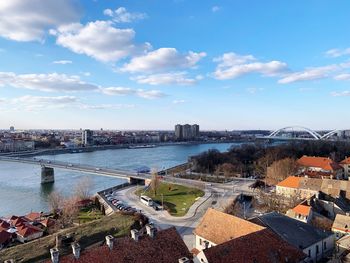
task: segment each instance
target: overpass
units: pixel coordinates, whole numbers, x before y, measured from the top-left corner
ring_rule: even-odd
[[[128,180],[132,184],[141,183],[145,183],[146,179],[151,179],[151,174],[141,174],[135,173],[128,171],[106,168],[98,167],[90,165],[83,164],[71,163],[59,161],[49,160],[30,158],[9,157],[1,156],[0,161],[13,162],[28,164],[37,165],[41,166],[41,183],[49,183],[54,182],[54,168],[56,168],[87,173],[97,174],[99,175],[116,177]]]
[[[342,130],[333,130],[329,132],[322,135],[321,134],[306,127],[300,126],[287,126],[289,127],[284,127],[271,132],[271,134],[263,138],[272,139],[289,139],[294,140],[292,139],[309,140],[326,140],[330,138],[333,135]],[[287,132],[289,130],[295,130],[308,133],[311,137],[309,138],[300,137],[302,138],[283,137],[279,136],[278,135],[283,132]]]

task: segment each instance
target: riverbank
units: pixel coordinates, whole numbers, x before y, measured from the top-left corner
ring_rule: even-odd
[[[6,156],[23,157],[30,157],[42,155],[53,155],[71,153],[71,154],[76,153],[90,152],[108,150],[123,149],[127,149],[131,147],[136,150],[140,149],[160,147],[166,146],[189,145],[187,146],[196,145],[216,144],[235,143],[239,143],[252,142],[255,140],[227,140],[223,141],[197,141],[175,142],[152,143],[153,147],[144,147],[136,148],[145,145],[145,143],[133,144],[108,145],[90,146],[86,147],[66,148],[42,149],[38,149],[34,151],[24,152],[18,152],[0,153],[0,155]]]

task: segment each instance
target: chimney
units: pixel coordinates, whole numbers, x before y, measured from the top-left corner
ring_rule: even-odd
[[[106,243],[110,250],[114,249],[113,248],[114,242],[114,237],[111,235],[109,235],[105,237]]]
[[[178,262],[181,263],[190,263],[191,262],[187,257],[183,257],[179,259]]]
[[[148,235],[152,238],[154,238],[155,237],[156,229],[154,226],[147,224],[146,227],[147,235]]]
[[[138,241],[139,237],[139,231],[136,229],[132,229],[131,231],[131,235],[132,239],[135,239],[133,240]]]
[[[59,261],[59,250],[56,248],[52,248],[51,250],[50,248],[51,259],[52,263],[58,263]]]
[[[78,242],[75,242],[71,244],[74,257],[77,259],[79,259],[80,255],[80,250],[81,250],[80,246]]]

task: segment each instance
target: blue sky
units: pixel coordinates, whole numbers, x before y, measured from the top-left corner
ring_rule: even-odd
[[[350,99],[350,66],[349,1],[305,0],[286,1],[272,0],[268,1],[248,0],[243,1],[151,0],[147,1],[75,0],[13,0],[0,2],[0,128],[7,128],[12,125],[19,129],[43,128],[142,129],[172,129],[176,123],[198,123],[204,130],[271,129],[292,125],[300,125],[315,129],[348,129],[348,107]]]

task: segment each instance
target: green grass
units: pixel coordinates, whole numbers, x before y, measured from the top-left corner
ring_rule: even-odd
[[[190,207],[191,207],[198,197],[205,195],[203,191],[196,188],[192,188],[181,185],[165,183],[161,183],[157,191],[156,197],[153,190],[150,189],[144,193],[142,189],[135,192],[138,196],[142,194],[147,196],[158,202],[160,204],[162,204],[162,195],[163,193],[164,208],[173,216],[184,216],[188,211]]]
[[[102,212],[99,210],[94,206],[91,207],[83,208],[79,211],[79,214],[76,221],[76,222],[82,224],[80,223],[85,223],[98,219],[102,218],[103,216]]]
[[[104,240],[105,236],[110,234],[116,237],[128,235],[130,227],[134,222],[134,217],[118,214],[114,214],[114,215],[106,217],[78,226],[65,229],[59,232],[62,235],[74,233],[74,237],[80,244],[83,249],[91,245]],[[30,242],[5,249],[0,251],[0,262],[9,259],[15,259],[15,262],[39,262],[44,259],[50,257],[49,249],[55,246],[55,234],[54,234]],[[60,254],[67,254],[71,253],[71,248],[69,247],[60,250]]]

